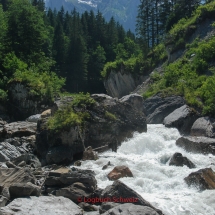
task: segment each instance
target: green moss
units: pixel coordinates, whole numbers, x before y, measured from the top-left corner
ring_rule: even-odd
[[[105,116],[108,120],[109,119],[113,121],[116,121],[117,119],[117,117],[113,114],[107,111],[105,112]]]

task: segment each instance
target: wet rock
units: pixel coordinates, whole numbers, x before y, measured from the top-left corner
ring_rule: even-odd
[[[170,165],[179,166],[183,166],[185,165],[190,168],[195,168],[195,165],[186,157],[182,156],[182,154],[180,153],[175,153],[171,158],[169,164]]]
[[[163,123],[164,118],[174,111],[176,109],[180,107],[185,104],[185,102],[183,98],[179,96],[169,96],[164,98],[158,95],[156,95],[152,97],[147,99],[143,102],[143,106],[144,112],[147,117],[146,121],[147,121],[148,124],[159,124]]]
[[[21,121],[17,122],[14,122],[4,125],[4,128],[2,132],[2,136],[6,139],[7,138],[20,137],[34,135],[36,132],[37,124],[33,122]]]
[[[213,126],[214,119],[212,119],[208,117],[201,117],[196,120],[192,126],[191,131],[191,135],[194,136],[200,136],[211,137],[215,137],[215,132]]]
[[[112,166],[110,162],[110,160],[107,164],[102,167],[102,170],[104,170],[108,168],[108,166]]]
[[[30,196],[39,196],[41,191],[41,188],[35,185],[30,182],[26,182],[28,183],[12,183],[14,184],[10,185],[9,190],[11,198],[27,197]]]
[[[133,177],[133,175],[129,168],[126,166],[117,166],[107,175],[109,176],[107,176],[109,180],[116,180],[123,177]]]
[[[23,154],[16,158],[12,160],[12,163],[18,166],[19,166],[21,162],[23,164],[26,163],[26,165],[29,165],[35,168],[41,167],[41,164],[38,158],[34,155],[29,153],[30,154]]]
[[[43,196],[37,197],[31,196],[33,197],[25,198],[19,198],[14,200],[9,204],[5,207],[0,208],[0,214],[3,215],[20,215],[29,214],[29,210],[31,215],[43,215],[48,214],[63,215],[61,214],[68,215],[83,215],[83,213],[81,209],[74,203],[70,200],[66,198],[62,197],[48,196]]]
[[[25,161],[21,161],[18,165],[19,167],[23,167],[26,166],[26,162]]]
[[[170,114],[166,117],[165,118],[163,122],[166,127],[174,127],[178,129],[180,133],[185,134],[190,134],[191,127],[198,117],[198,116],[197,112],[193,110],[193,109],[186,105],[183,106],[177,109]]]
[[[149,207],[145,206],[136,205],[129,203],[125,203],[127,204],[122,204],[115,207],[102,214],[103,215],[117,215],[121,214],[126,215],[160,215],[155,210]]]
[[[84,198],[89,198],[93,192],[94,191],[94,187],[93,186],[89,186],[89,184],[84,184],[79,182],[75,182],[77,183],[74,183],[70,186],[69,187],[65,187],[56,191],[56,196],[62,196],[68,198],[74,202],[76,203],[80,203],[80,197],[84,202]]]
[[[110,202],[103,202],[100,207],[99,210],[100,214],[102,214],[111,209],[119,205],[120,205],[120,203]]]
[[[176,145],[185,149],[186,151],[195,153],[210,154],[215,154],[215,139],[211,138],[203,137],[181,137],[176,141]]]
[[[40,118],[41,118],[41,114],[35,114],[37,115],[33,115],[27,118],[26,121],[31,122],[37,123]]]
[[[113,199],[111,198],[115,197],[115,202],[124,203],[125,203],[125,199],[129,202],[131,202],[136,205],[140,205],[149,207],[155,210],[158,214],[162,215],[163,214],[160,210],[155,208],[148,202],[144,199],[137,193],[133,190],[123,183],[121,181],[117,180],[111,185],[106,187],[103,191],[101,195],[102,198],[108,198]]]
[[[88,147],[87,147],[83,153],[83,158],[81,158],[85,161],[86,160],[97,160],[98,159],[98,155],[97,152],[93,151],[92,147],[90,146]]]
[[[74,161],[74,166],[81,166],[81,161],[79,160],[75,162]]]
[[[193,186],[197,186],[200,190],[211,189],[215,189],[215,174],[211,168],[205,168],[207,169],[202,169],[192,173],[184,179],[186,183],[190,186],[193,185]]]

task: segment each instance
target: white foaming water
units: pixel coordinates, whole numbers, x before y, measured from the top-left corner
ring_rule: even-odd
[[[107,175],[113,168],[113,166],[109,166],[106,170],[102,170],[102,167],[110,161],[114,166],[119,165],[125,165],[129,167],[135,178],[125,178],[119,179],[124,183],[137,192],[146,200],[150,202],[155,207],[162,210],[164,214],[169,215],[215,215],[215,190],[208,190],[201,192],[195,187],[188,187],[184,181],[184,178],[192,172],[194,172],[202,168],[211,167],[214,171],[215,156],[189,153],[176,146],[175,142],[180,136],[179,132],[175,129],[170,129],[166,128],[162,125],[148,125],[148,129],[147,133],[135,133],[133,137],[121,145],[116,153],[110,151],[100,154],[100,158],[96,161],[88,161],[82,162],[81,169],[92,169],[96,174],[96,178],[98,183],[98,187],[104,188],[114,182],[108,180]],[[180,152],[189,159],[196,165],[196,169],[190,169],[186,166],[181,167],[171,166],[168,165],[168,159],[176,152]]]

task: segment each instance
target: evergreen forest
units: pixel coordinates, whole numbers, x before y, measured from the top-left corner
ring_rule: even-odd
[[[198,0],[140,0],[136,25],[136,34],[130,31],[125,31],[121,24],[115,21],[113,17],[106,21],[100,12],[86,11],[80,15],[75,9],[66,13],[63,7],[58,11],[45,8],[44,0],[0,0],[0,101],[7,101],[7,87],[13,82],[22,82],[29,86],[31,94],[35,96],[47,96],[52,99],[56,96],[67,92],[72,93],[82,92],[97,93],[106,93],[102,82],[112,70],[118,71],[123,64],[126,71],[135,74],[148,74],[159,65],[165,64],[161,73],[154,73],[150,76],[153,82],[149,90],[142,95],[147,98],[159,92],[165,95],[170,93],[183,95],[189,104],[196,106],[202,109],[204,113],[213,113],[215,109],[214,92],[208,93],[208,90],[213,91],[208,85],[215,83],[214,66],[209,63],[215,56],[215,41],[214,36],[207,42],[196,39],[192,44],[187,44],[188,35],[195,29],[199,20],[215,17],[215,0],[202,1]],[[186,49],[185,55],[176,62],[167,63],[167,53],[165,49],[168,44],[173,44],[172,51],[182,48]],[[190,62],[190,56],[195,52],[195,57]],[[210,77],[203,72],[210,70]]]

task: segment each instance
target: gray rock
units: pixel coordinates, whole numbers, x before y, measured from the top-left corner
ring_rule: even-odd
[[[194,123],[191,128],[191,135],[194,136],[202,136],[211,137],[215,137],[215,133],[213,125],[212,125],[214,121],[215,120],[208,117],[200,117],[202,118],[198,118]]]
[[[83,202],[82,202],[77,205],[80,207],[86,212],[98,211],[100,209],[98,207],[100,206],[97,206]]]
[[[84,127],[82,126],[71,126],[71,127],[58,132],[50,131],[47,127],[47,117],[38,121],[38,125],[36,141],[36,151],[41,160],[44,160],[44,164],[59,163],[60,164],[71,162],[74,155],[81,156],[86,147],[90,146],[94,149],[102,147],[116,151],[118,145],[127,138],[132,137],[134,131],[145,132],[147,128],[145,117],[143,112],[134,108],[134,103],[129,99],[125,99],[125,101],[120,101],[104,94],[94,94],[90,96],[95,100],[95,104],[83,107],[75,107],[73,111],[83,111],[88,113],[90,117],[85,123]],[[57,101],[51,112],[53,113],[57,110],[62,108],[67,105],[72,101],[72,97],[67,97],[62,100]],[[134,97],[141,103],[141,97],[135,95]]]
[[[190,168],[195,168],[195,165],[186,157],[182,156],[182,154],[180,153],[175,153],[171,158],[169,164],[170,165],[179,166],[183,166],[185,165]]]
[[[0,162],[3,162],[12,160],[20,156],[21,154],[18,149],[14,146],[6,142],[1,142],[0,145]]]
[[[0,196],[0,208],[5,206],[8,200],[6,197],[2,196]]]
[[[36,133],[37,123],[32,122],[20,121],[18,122],[14,122],[4,125],[4,128],[2,132],[2,136],[5,138],[9,138],[18,137],[34,135]]]
[[[185,149],[186,151],[195,153],[210,154],[215,154],[215,139],[211,138],[203,137],[181,137],[176,141],[176,145]]]
[[[146,206],[136,205],[129,203],[125,203],[127,204],[122,204],[113,208],[102,214],[103,215],[120,215],[118,214],[127,215],[160,215],[155,210],[151,208]]]
[[[81,197],[83,201],[83,198],[89,198],[93,192],[94,191],[94,187],[90,186],[86,184],[83,184],[79,182],[75,182],[77,183],[73,183],[71,186],[60,189],[56,191],[56,196],[62,196],[68,198],[74,202],[76,203],[80,203],[79,197],[80,199]]]
[[[195,121],[198,117],[198,114],[192,109],[188,106],[187,105],[183,105],[183,106],[177,109],[170,114],[166,117],[165,118],[163,122],[166,127],[174,127],[178,129],[180,133],[187,134],[189,134],[192,126]]]
[[[0,168],[0,182],[1,186],[6,187],[10,187],[12,184],[17,183],[25,183],[30,182],[34,184],[36,184],[36,179],[35,177],[28,168],[7,168],[9,169],[4,168]]]
[[[88,147],[87,147],[83,153],[83,157],[82,160],[97,160],[98,159],[98,155],[97,152],[93,151],[91,146],[90,146]]]
[[[108,94],[113,97],[121,98],[121,97],[129,94],[130,93],[140,84],[148,77],[144,76],[134,76],[133,74],[124,72],[122,67],[121,71],[117,72],[111,71],[107,78],[104,81],[104,85],[106,89]]]
[[[141,111],[142,111],[143,107],[143,100],[142,96],[141,96],[137,94],[129,94],[131,95],[127,95],[123,97],[118,101],[123,102],[125,102],[129,104],[135,108],[136,110]]]
[[[49,104],[50,105],[54,103],[50,100],[50,98],[43,96],[39,100],[37,94],[36,96],[32,96],[30,92],[29,87],[22,83],[15,81],[16,82],[11,82],[9,86],[8,87],[8,98],[9,100],[8,111],[12,117],[13,116],[16,120],[23,120],[32,115],[38,114],[49,108],[47,104]]]
[[[191,173],[191,174],[184,179],[185,181],[189,186],[194,185],[192,186],[197,186],[200,190],[211,189],[215,189],[215,174],[211,168],[207,168],[205,169],[201,169],[196,172]]]
[[[41,114],[35,114],[37,115],[33,115],[27,118],[26,121],[31,122],[37,123],[40,118],[41,118]]]
[[[161,215],[164,214],[160,210],[155,208],[148,202],[144,199],[137,193],[133,190],[123,183],[121,181],[117,180],[111,185],[106,187],[103,191],[101,195],[102,198],[109,198],[112,200],[113,196],[115,198],[115,202],[123,203],[126,201],[123,199],[128,199],[129,197],[129,202],[131,202],[136,205],[140,205],[149,207],[156,211],[157,213]],[[131,199],[133,200],[130,200]]]
[[[147,99],[143,102],[143,106],[144,112],[147,117],[147,123],[150,124],[159,124],[163,123],[164,118],[167,116],[176,109],[180,107],[185,104],[185,102],[183,98],[179,96],[169,96],[164,98],[158,95],[156,95],[152,97]]]
[[[35,196],[27,198],[19,198],[14,200],[9,204],[5,207],[0,208],[0,215],[22,215],[26,214],[31,215],[63,215],[61,214],[68,215],[83,215],[83,213],[81,209],[74,203],[70,200],[66,198],[63,197],[47,196],[33,197]]]
[[[39,196],[41,192],[41,188],[35,185],[30,182],[26,182],[28,183],[12,183],[14,184],[10,185],[9,190],[11,198],[27,197],[30,196]]]
[[[53,164],[51,163],[60,164],[64,163],[67,164],[71,163],[71,162],[73,159],[73,155],[70,148],[68,146],[60,145],[61,146],[56,146],[49,149],[46,155],[46,158],[47,164]]]
[[[83,170],[74,168],[71,170],[67,169],[67,170],[61,168],[53,171],[50,171],[49,174],[46,179],[45,184],[45,185],[50,186],[59,186],[63,187],[71,185],[74,183],[79,182],[84,184],[93,189],[95,189],[97,185],[97,182],[94,175],[94,172],[93,172],[89,170]]]
[[[100,207],[99,210],[100,214],[104,213],[109,210],[119,205],[120,205],[120,203],[110,202],[103,202]]]

